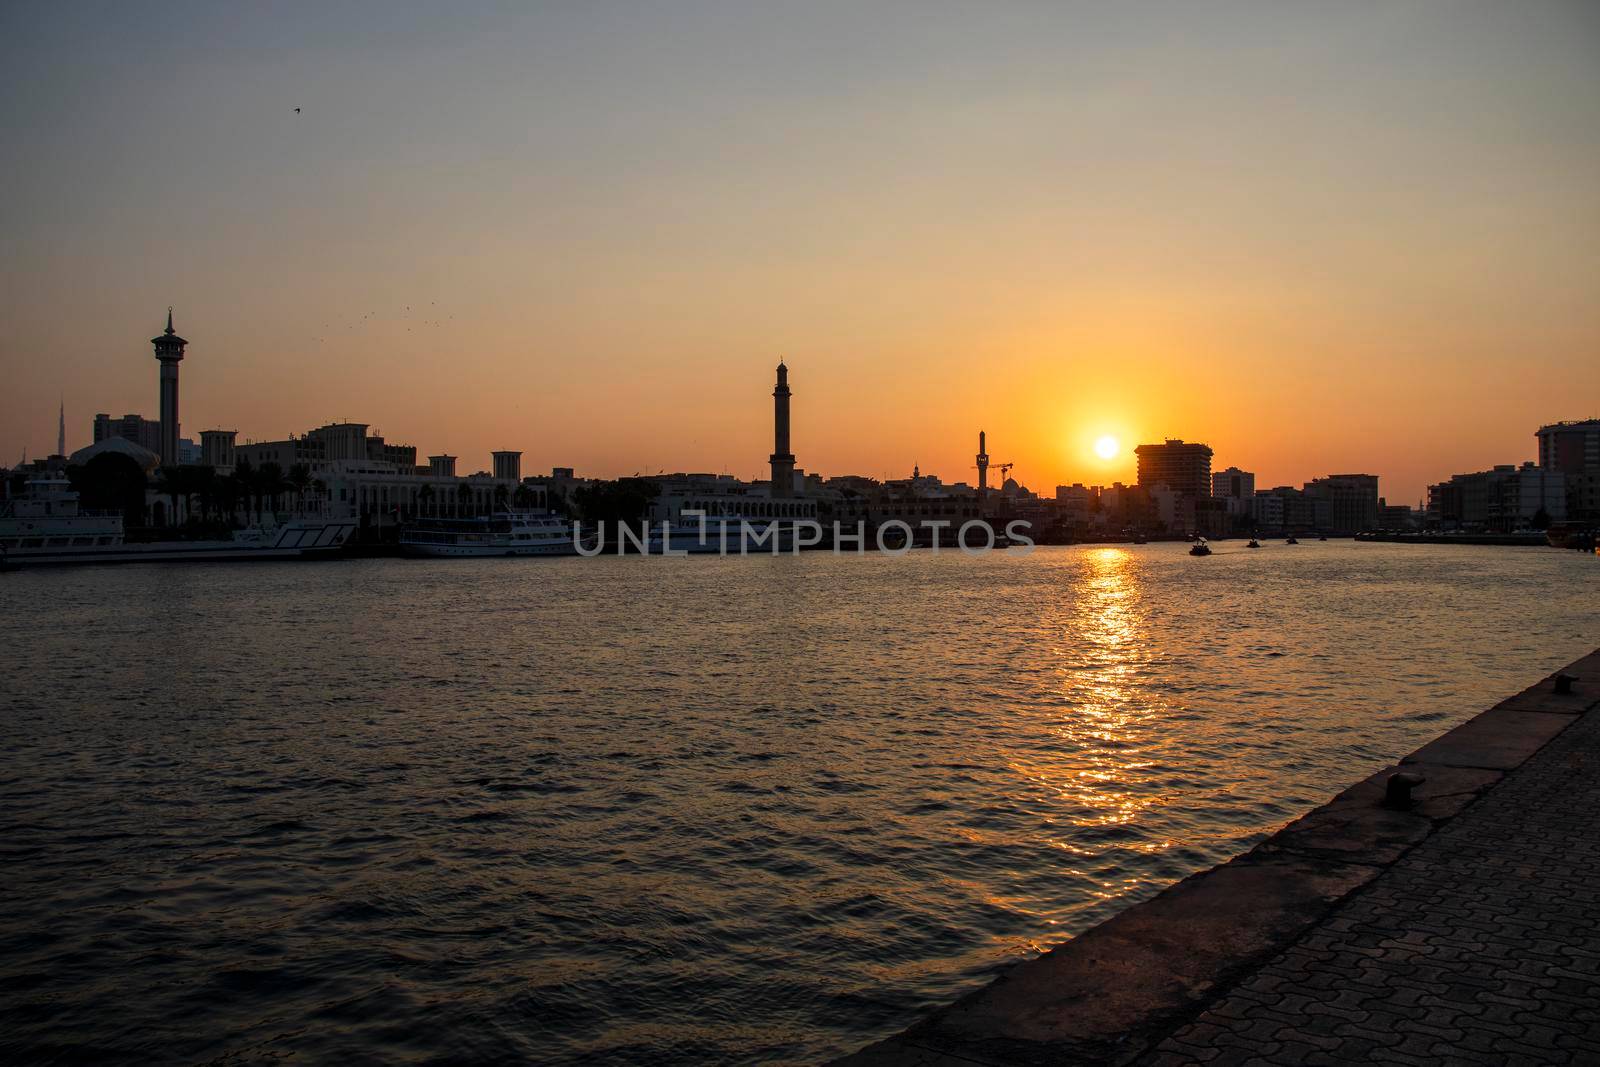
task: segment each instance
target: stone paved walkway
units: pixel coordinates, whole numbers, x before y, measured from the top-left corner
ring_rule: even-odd
[[[1323,1064],[1366,1063],[1600,1064],[1600,712],[1581,716],[1514,773],[1340,905],[1287,948],[1217,1000],[1139,1061],[1151,1064]]]

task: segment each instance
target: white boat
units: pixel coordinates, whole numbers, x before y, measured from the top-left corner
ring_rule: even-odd
[[[407,555],[427,557],[547,556],[565,556],[578,554],[571,524],[561,516],[550,512],[506,512],[475,518],[422,518],[402,525],[399,536],[400,549]]]
[[[237,530],[229,540],[126,542],[121,514],[80,510],[79,497],[63,474],[49,473],[30,479],[24,496],[0,502],[0,560],[7,566],[173,561],[286,559],[339,554],[356,531],[355,519],[299,518]]]

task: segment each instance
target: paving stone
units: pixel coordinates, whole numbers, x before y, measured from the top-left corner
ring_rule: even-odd
[[[1479,719],[1476,729],[1456,731],[1416,754],[1429,760],[1501,768],[1506,776],[1334,908],[1331,914],[1172,1034],[1172,1048],[1203,1052],[1229,1037],[1255,1041],[1259,1008],[1246,989],[1269,989],[1279,994],[1271,1036],[1277,1048],[1331,1056],[1335,1061],[1416,1064],[1551,1064],[1600,1062],[1600,924],[1595,923],[1600,869],[1600,712],[1570,716],[1519,710],[1557,699],[1535,688]],[[1588,707],[1600,691],[1600,657],[1589,657],[1582,686]],[[1519,732],[1514,715],[1535,725]]]

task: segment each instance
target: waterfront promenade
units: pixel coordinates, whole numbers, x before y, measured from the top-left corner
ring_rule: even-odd
[[[1600,656],[1599,650],[1465,723],[1292,823],[1244,856],[1183,881],[1000,978],[907,1031],[840,1061],[850,1067],[949,1067],[1051,1063],[1172,1064],[1464,1063],[1574,1064],[1600,1061],[1600,773]],[[1383,804],[1388,777],[1402,771],[1423,775],[1409,810]],[[1571,693],[1558,692],[1562,674],[1569,676]]]

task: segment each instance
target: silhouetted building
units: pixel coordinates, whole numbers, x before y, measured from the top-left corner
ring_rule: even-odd
[[[201,455],[200,462],[226,474],[237,465],[236,442],[237,431],[217,429],[202,431],[200,445]]]
[[[446,454],[428,456],[429,462],[428,472],[431,476],[440,478],[455,477],[455,466],[457,457]]]
[[[1542,427],[1535,433],[1539,443],[1539,467],[1564,477],[1567,515],[1568,520],[1590,524],[1600,523],[1600,418],[1585,421],[1561,422]]]
[[[304,464],[314,473],[322,473],[339,464],[381,464],[408,473],[416,473],[416,450],[414,446],[388,444],[382,436],[368,434],[368,424],[344,422],[326,425],[283,440],[245,443],[236,446],[237,456],[257,468],[270,461],[286,471],[296,464]]]
[[[1256,525],[1264,530],[1279,532],[1288,532],[1309,530],[1313,527],[1315,518],[1313,503],[1303,491],[1287,486],[1282,486],[1256,492],[1251,501],[1251,514]]]
[[[1378,496],[1378,476],[1364,474],[1328,475],[1304,484],[1304,494],[1312,503],[1312,526],[1320,532],[1349,535],[1374,529],[1377,521]]]
[[[1567,520],[1566,476],[1527,462],[1520,466],[1500,465],[1489,470],[1456,475],[1447,481],[1428,487],[1428,524],[1445,528],[1507,532]]]
[[[160,454],[162,465],[175,466],[181,463],[179,448],[179,364],[184,357],[187,341],[175,333],[171,307],[164,332],[152,340],[155,357],[160,365],[159,377],[160,387]]]
[[[1421,528],[1423,515],[1406,505],[1388,505],[1385,499],[1380,497],[1376,530],[1391,532],[1410,532]]]
[[[774,423],[775,439],[774,452],[769,458],[771,469],[771,494],[774,498],[794,496],[795,458],[790,449],[790,403],[791,393],[787,380],[787,367],[780,361],[774,393]]]
[[[1230,515],[1248,515],[1250,511],[1250,500],[1254,496],[1255,474],[1246,472],[1232,465],[1224,470],[1214,473],[1211,480],[1211,495],[1226,502],[1226,507]]]
[[[975,457],[975,462],[978,475],[977,489],[981,505],[987,493],[987,472],[989,464],[989,457],[986,447],[986,433],[980,429],[978,447],[978,451]]]
[[[160,420],[150,420],[136,414],[128,414],[116,419],[102,412],[94,417],[92,443],[98,443],[109,438],[118,437],[135,443],[159,456],[162,439]]]
[[[1176,493],[1192,497],[1206,497],[1211,493],[1211,460],[1214,452],[1209,446],[1197,443],[1187,443],[1179,439],[1167,439],[1163,444],[1142,444],[1135,449],[1138,463],[1138,485],[1148,488],[1164,485]]]
[[[515,482],[521,481],[520,466],[522,453],[518,451],[502,451],[492,452],[493,470],[493,475],[495,479]]]

